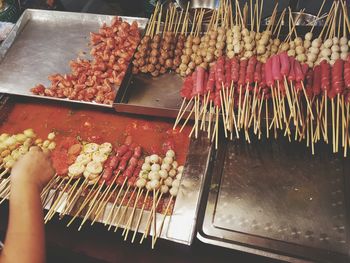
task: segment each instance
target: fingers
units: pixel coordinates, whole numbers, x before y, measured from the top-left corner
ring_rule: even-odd
[[[41,148],[37,146],[34,146],[30,147],[29,151],[32,152],[40,152],[41,150]]]

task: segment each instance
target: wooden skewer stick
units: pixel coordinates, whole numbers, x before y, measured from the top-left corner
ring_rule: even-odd
[[[123,219],[124,219],[129,207],[131,201],[135,193],[137,188],[135,186],[134,189],[131,194],[129,198],[128,197],[128,201],[124,208],[124,210],[119,218],[119,219],[115,227],[114,232],[116,232],[120,225]]]
[[[120,173],[120,171],[118,171],[118,172],[114,177],[110,184],[109,185],[106,189],[99,202],[99,206],[97,208],[93,219],[91,223],[91,225],[93,225],[99,217],[104,210],[106,206],[113,194],[115,192],[119,185],[115,183]]]
[[[80,187],[73,193],[73,197],[72,197],[69,199],[67,199],[67,203],[66,208],[65,208],[62,216],[68,213],[72,210],[74,206],[77,202],[81,195],[86,189],[88,186],[88,178],[85,178]]]
[[[97,191],[94,192],[94,196],[91,202],[89,202],[88,207],[88,209],[78,229],[78,231],[80,231],[82,227],[89,217],[93,210],[95,204],[99,196],[100,197],[101,197],[100,193],[105,183],[105,180],[103,180],[103,181],[97,190]]]
[[[144,189],[139,188],[138,191],[136,198],[134,202],[134,203],[131,215],[130,215],[125,228],[122,234],[123,237],[124,235],[124,241],[126,241],[131,227],[133,222],[136,209],[138,203],[141,196],[142,196]]]
[[[142,244],[143,240],[147,237],[151,228],[152,219],[154,214],[153,204],[152,203],[152,207],[147,220],[146,227],[146,228],[142,237],[140,241],[140,244]],[[158,207],[160,199],[158,199],[156,204],[155,207],[156,208]],[[153,200],[152,201],[153,203]]]
[[[108,225],[106,224],[111,224],[112,220],[111,221],[113,213],[113,212],[118,200],[123,188],[124,188],[125,185],[127,181],[127,178],[125,178],[121,187],[120,188],[120,189],[115,199],[108,215],[104,224],[106,226]],[[109,222],[111,223],[108,223]]]
[[[348,142],[348,138],[350,138],[349,135],[349,120],[350,110],[349,103],[347,103],[346,106],[347,110],[346,108],[347,113],[346,120],[346,133],[345,140],[344,153],[344,157],[348,156],[347,155]]]
[[[45,219],[45,224],[50,220],[55,213],[56,208],[62,203],[62,200],[61,200],[63,196],[64,195],[67,188],[70,184],[70,183],[73,179],[71,176],[68,181],[65,185],[60,193],[54,203],[51,207],[48,213],[46,214]]]
[[[132,237],[131,243],[135,243],[134,242],[136,236],[136,232],[137,233],[142,219],[144,210],[146,203],[146,202],[148,198],[149,190],[147,190],[142,206],[139,215],[136,225],[133,236]]]
[[[113,221],[114,223],[119,213],[121,208],[122,208],[124,201],[129,191],[130,187],[129,183],[127,187],[127,188],[123,196],[119,205],[118,206],[116,211],[113,216],[111,221],[110,222],[108,229],[108,232],[112,227]]]
[[[94,193],[94,189],[97,184],[98,180],[97,180],[92,187],[85,198],[83,203],[80,206],[78,210],[70,221],[68,222],[67,227],[69,227],[80,214],[86,206],[94,196],[93,193]]]
[[[69,189],[69,193],[67,193],[68,197],[67,195],[65,206],[62,210],[60,214],[59,213],[59,218],[62,219],[65,214],[66,210],[67,212],[67,208],[69,205],[69,200],[71,200],[72,196],[74,193],[75,189],[79,183],[81,178],[77,179],[79,180],[76,180],[72,187]]]
[[[335,125],[335,109],[334,98],[332,98],[331,101],[332,117],[332,139],[333,153],[337,152],[336,151],[336,141],[335,136],[336,138],[335,133],[336,130]]]
[[[164,212],[163,217],[161,223],[160,228],[157,235],[155,235],[154,244],[154,246],[157,240],[161,235],[163,228],[165,220],[171,204],[174,197],[175,196],[171,196],[171,197],[166,207],[165,214]],[[171,218],[171,215],[170,216]]]

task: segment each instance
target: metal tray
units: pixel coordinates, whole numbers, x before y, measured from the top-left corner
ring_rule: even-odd
[[[196,234],[196,226],[199,204],[202,194],[209,164],[209,160],[212,152],[212,147],[205,134],[201,134],[197,140],[191,139],[185,165],[182,179],[177,198],[175,202],[172,216],[167,216],[165,220],[162,233],[161,238],[188,245],[191,244]],[[16,98],[5,96],[0,97],[0,122],[4,121],[8,113],[11,109],[18,99],[35,102],[38,99],[21,98]],[[108,204],[98,221],[102,223],[106,220],[112,204]],[[139,232],[144,233],[148,217],[146,211],[139,228]],[[158,232],[160,227],[163,216],[159,214],[157,217],[157,224]],[[72,216],[77,211],[77,207],[80,202],[78,201],[76,206],[72,210]],[[65,203],[64,196],[62,203],[58,209],[59,211],[64,207]],[[136,221],[135,219],[131,227],[132,231],[136,226]],[[125,226],[127,217],[122,221],[121,226]],[[54,201],[53,199],[45,208],[48,209]],[[91,227],[88,221],[84,227]],[[137,209],[135,216],[136,219],[139,212]],[[81,105],[81,107],[88,107],[88,105]],[[82,196],[81,201],[84,200]]]
[[[143,74],[131,75],[131,72],[127,79],[125,78],[117,94],[114,106],[117,112],[122,112],[164,117],[175,118],[182,103],[182,99],[179,93],[183,83],[183,81],[179,74],[173,73],[166,73],[157,77],[153,77],[148,74]],[[185,113],[184,118],[187,117]]]
[[[350,209],[349,196],[350,184],[349,180],[350,168],[350,161],[332,154],[326,145],[318,145],[317,154],[313,157],[303,144],[291,143],[283,139],[266,141],[256,141],[249,144],[239,140],[229,143],[222,141],[216,156],[212,173],[213,176],[207,190],[207,199],[203,200],[199,218],[197,237],[204,242],[273,258],[294,262],[350,262]]]
[[[69,61],[76,58],[85,52],[84,57],[90,59],[89,50],[89,42],[90,32],[96,32],[103,23],[110,23],[114,16],[81,13],[50,11],[26,9],[18,21],[7,38],[0,47],[0,92],[19,95],[79,103],[96,105],[104,107],[112,107],[112,105],[107,105],[98,103],[39,96],[31,94],[30,89],[39,83],[49,86],[48,76],[56,72],[64,74],[70,72]],[[125,21],[130,22],[137,21],[142,32],[143,32],[148,22],[148,18],[126,17],[121,16]]]

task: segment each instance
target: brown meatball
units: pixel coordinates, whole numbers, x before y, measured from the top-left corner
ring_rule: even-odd
[[[158,49],[159,47],[159,43],[153,42],[152,41],[151,48],[154,49]]]
[[[193,43],[197,45],[199,45],[201,41],[200,37],[196,36],[198,37],[194,37],[193,39]]]
[[[173,60],[169,58],[169,60],[168,58],[165,62],[165,67],[168,68],[172,68],[173,64]]]
[[[152,64],[148,64],[147,67],[147,71],[151,73],[155,70],[155,66]]]
[[[159,71],[160,73],[161,74],[167,73],[166,72],[166,68],[165,67],[161,67]]]
[[[158,63],[158,58],[156,57],[150,57],[149,59],[149,63],[155,65]]]
[[[154,42],[159,43],[160,43],[161,39],[161,35],[160,34],[156,34],[153,39]]]
[[[152,49],[150,55],[152,57],[157,57],[159,54],[158,50],[156,49]]]
[[[174,53],[176,57],[177,56],[181,56],[182,54],[182,50],[180,49],[175,49]]]
[[[150,74],[154,77],[160,76],[159,75],[159,70],[155,70]]]

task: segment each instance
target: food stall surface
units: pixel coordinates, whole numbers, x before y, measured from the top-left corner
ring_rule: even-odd
[[[211,183],[208,202],[205,209],[204,219],[199,227],[199,237],[201,241],[252,252],[271,254],[269,256],[292,261],[293,257],[320,262],[348,262],[349,234],[349,216],[347,212],[349,207],[349,180],[350,163],[341,156],[334,155],[326,146],[320,145],[315,156],[310,155],[299,143],[291,143],[283,139],[275,140],[265,140],[260,141],[254,141],[249,145],[239,140],[226,144],[218,153]],[[240,247],[240,243],[245,243],[244,248]]]

